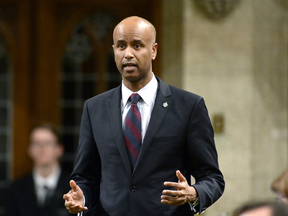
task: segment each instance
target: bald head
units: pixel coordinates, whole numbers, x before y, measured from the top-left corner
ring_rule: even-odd
[[[156,42],[156,30],[152,23],[145,19],[137,16],[132,16],[124,19],[114,28],[113,36],[113,40],[115,40],[115,35],[117,31],[123,31],[124,28],[128,28],[129,27],[133,29],[137,27],[137,28],[141,29],[146,32],[149,36],[151,40],[152,44]],[[115,41],[114,42],[115,44]]]

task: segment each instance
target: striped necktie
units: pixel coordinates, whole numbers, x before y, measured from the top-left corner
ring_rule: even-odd
[[[141,116],[137,106],[137,102],[142,98],[137,93],[133,93],[130,97],[131,102],[131,106],[130,109],[127,114],[125,121],[125,130],[124,134],[125,144],[127,148],[131,164],[132,170],[134,169],[141,147],[142,143],[141,126]]]

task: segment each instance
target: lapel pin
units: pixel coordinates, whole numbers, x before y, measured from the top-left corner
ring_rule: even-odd
[[[166,102],[164,102],[163,105],[164,108],[168,107],[168,103]]]

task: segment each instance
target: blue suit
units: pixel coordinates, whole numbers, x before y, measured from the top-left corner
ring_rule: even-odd
[[[157,95],[149,124],[137,162],[133,171],[131,169],[129,158],[124,142],[121,113],[121,86],[94,97],[85,102],[81,123],[79,145],[74,169],[71,176],[84,192],[86,205],[89,209],[83,215],[112,216],[184,216],[193,215],[189,204],[178,206],[170,206],[161,203],[162,191],[167,188],[162,184],[166,181],[177,182],[176,170],[180,170],[190,184],[190,174],[196,179],[195,187],[199,197],[199,203],[196,207],[196,212],[201,212],[211,205],[222,195],[225,185],[221,171],[219,170],[217,153],[214,142],[214,134],[203,98],[194,94],[166,84],[157,77],[158,85]]]

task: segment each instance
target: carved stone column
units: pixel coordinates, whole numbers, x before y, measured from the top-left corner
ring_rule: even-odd
[[[195,0],[195,3],[199,8],[208,18],[217,20],[222,19],[232,12],[237,5],[239,4],[240,0]]]

